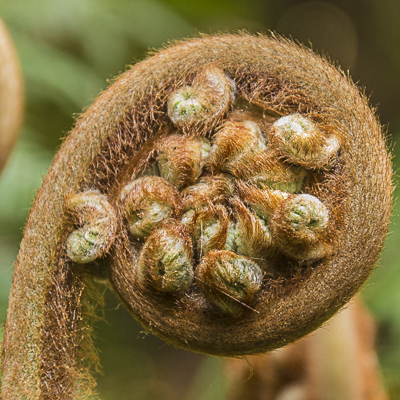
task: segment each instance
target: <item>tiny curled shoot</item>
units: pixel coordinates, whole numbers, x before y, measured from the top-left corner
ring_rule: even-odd
[[[324,167],[329,168],[335,164],[340,145],[338,138],[334,135],[328,135],[323,133],[313,122],[299,114],[295,114],[282,117],[274,123],[272,131],[272,145],[276,147],[288,160],[300,165],[306,166],[310,168],[320,168]]]
[[[3,343],[3,400],[22,398],[14,390],[35,392],[34,398],[83,398],[80,384],[84,375],[80,355],[89,342],[90,326],[84,310],[90,299],[87,269],[75,265],[95,260],[126,307],[145,328],[173,345],[212,355],[237,357],[268,352],[301,338],[328,320],[355,295],[371,272],[383,246],[391,211],[392,187],[390,158],[382,130],[364,95],[344,73],[308,49],[281,38],[243,34],[199,38],[175,44],[141,62],[118,78],[78,120],[75,128],[64,143],[32,207],[16,265]],[[21,305],[28,311],[21,317]]]
[[[132,236],[138,238],[144,238],[150,234],[150,230],[165,219],[180,213],[181,205],[181,198],[179,194],[171,184],[161,177],[154,177],[146,176],[132,181],[125,186],[122,191],[121,197],[124,202],[125,214],[128,224],[129,231]]]
[[[201,73],[197,75],[192,85],[178,89],[169,96],[168,103],[168,115],[176,127],[186,131],[201,126],[207,127],[210,122],[214,125],[220,120],[228,110],[230,104],[234,97],[234,83],[219,69],[214,66],[206,66]]]
[[[191,285],[193,281],[193,252],[190,238],[184,225],[172,220],[166,220],[162,225],[153,230],[151,235],[146,242],[140,254],[137,264],[137,269],[139,281],[144,284],[149,284],[161,291],[170,293],[186,291]]]
[[[194,183],[201,175],[205,160],[210,149],[210,142],[205,138],[191,137],[187,137],[180,135],[172,135],[161,141],[158,147],[158,158],[157,156],[158,167],[161,176],[179,189]]]
[[[69,258],[73,261],[79,263],[89,263],[104,255],[109,249],[115,236],[117,222],[114,210],[105,196],[96,191],[90,190],[66,197],[66,208],[80,227],[79,229],[75,230],[67,237],[66,244],[66,251]]]
[[[261,288],[263,275],[259,266],[249,258],[227,251],[213,250],[208,253],[204,258],[196,270],[196,278],[206,297],[224,313],[236,315],[241,313],[247,305],[251,303],[256,294]]]
[[[283,202],[280,207],[274,215],[271,222],[271,228],[274,236],[279,246],[289,255],[295,258],[306,260],[320,259],[331,254],[332,249],[327,240],[328,236],[326,230],[329,223],[329,212],[326,206],[317,198],[311,195],[305,194],[300,195],[291,196]]]

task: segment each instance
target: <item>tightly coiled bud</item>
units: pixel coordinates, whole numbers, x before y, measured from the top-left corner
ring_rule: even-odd
[[[265,152],[266,148],[265,139],[262,138],[260,129],[254,122],[250,121],[236,122],[229,121],[224,124],[222,128],[213,135],[213,146],[210,153],[209,162],[214,169],[230,173],[236,177],[240,170],[237,166],[243,159],[247,160],[256,154]]]
[[[332,167],[336,162],[337,156],[340,146],[339,141],[335,135],[329,134],[318,129],[312,121],[299,114],[295,114],[282,117],[273,124],[271,143],[283,156],[293,163],[310,168]]]
[[[287,254],[296,259],[305,260],[320,259],[330,254],[332,251],[329,244],[329,237],[327,230],[329,223],[329,211],[316,197],[305,194],[290,197],[277,209],[271,222],[271,228],[278,245]]]
[[[142,249],[137,262],[138,280],[144,284],[148,283],[159,290],[172,293],[184,291],[188,289],[192,283],[193,279],[193,254],[191,241],[186,228],[173,220],[168,220],[157,228],[153,230],[151,235],[146,242]]]
[[[190,232],[194,257],[194,279],[186,291],[175,299],[176,309],[160,301],[150,309],[140,303],[139,294],[129,294],[121,277],[127,275],[121,255],[129,244],[122,239],[116,244],[109,270],[111,282],[135,316],[152,331],[176,345],[220,355],[237,355],[267,351],[312,330],[330,316],[355,293],[373,265],[365,256],[353,249],[359,238],[354,227],[361,223],[358,195],[366,190],[377,192],[377,187],[360,178],[371,166],[369,153],[374,152],[379,163],[379,174],[386,177],[378,190],[386,201],[386,222],[390,206],[391,187],[389,163],[379,127],[363,98],[348,79],[321,59],[287,42],[240,37],[245,52],[239,54],[224,51],[232,45],[234,37],[220,38],[207,63],[193,56],[193,48],[180,45],[178,53],[162,53],[171,65],[188,61],[192,67],[187,86],[173,76],[165,85],[165,98],[161,92],[159,102],[170,121],[163,119],[162,124],[170,128],[171,133],[155,144],[156,158],[160,172],[181,194],[183,201],[183,215],[176,217]],[[237,297],[232,304],[224,297],[222,302],[213,295],[222,289],[213,277],[212,255],[227,251],[255,263],[263,275],[260,288],[251,296]],[[381,220],[377,220],[370,236],[364,233],[374,246],[369,248],[369,260],[375,259],[379,251],[375,236],[378,229],[384,236]],[[209,306],[213,316],[220,310],[226,329],[233,334],[222,333],[216,320],[205,311]],[[226,279],[224,293],[236,293],[236,280]],[[327,95],[336,91],[335,81],[347,87],[346,95]],[[200,49],[205,49],[209,44],[206,39],[191,42]],[[356,265],[360,277],[354,280],[354,272],[345,273],[350,266]],[[343,283],[327,283],[326,276],[335,277]],[[164,319],[173,309],[177,312],[173,321]],[[143,292],[155,290],[154,285],[144,283]],[[344,285],[350,289],[344,292],[335,289]],[[361,115],[353,120],[356,107]],[[337,98],[343,98],[343,104],[337,105]],[[363,209],[377,206],[370,202]],[[351,121],[345,122],[347,109]],[[136,288],[134,275],[130,285]],[[282,81],[282,64],[286,72]],[[334,76],[325,81],[326,73]],[[234,272],[236,263],[229,263]],[[290,75],[294,64],[297,70]],[[251,308],[257,312],[243,312]]]
[[[192,129],[200,127],[204,129],[209,129],[217,124],[228,110],[230,104],[234,97],[234,83],[219,69],[212,65],[205,67],[201,73],[197,75],[192,85],[178,89],[169,96],[168,103],[168,114],[174,125],[183,130],[188,132]]]
[[[159,171],[161,176],[179,189],[195,182],[200,177],[204,163],[210,149],[210,145],[208,140],[204,138],[192,137],[187,137],[180,135],[172,135],[161,141],[158,147],[158,155],[157,159]]]
[[[230,314],[240,314],[249,302],[250,304],[257,292],[261,289],[262,283],[262,272],[258,265],[250,259],[228,251],[224,251],[212,250],[204,258],[196,270],[196,277],[206,297],[223,312]]]
[[[345,74],[308,50],[282,39],[244,35],[227,35],[218,37],[205,37],[177,44],[136,65],[105,91],[80,119],[50,171],[33,207],[26,230],[13,287],[11,310],[22,301],[35,301],[21,297],[28,287],[48,273],[47,285],[39,295],[32,289],[31,296],[46,300],[48,306],[40,321],[30,316],[29,328],[10,317],[5,330],[3,371],[5,382],[18,376],[40,376],[44,393],[51,386],[49,381],[60,357],[52,343],[68,339],[67,355],[78,354],[76,337],[60,331],[57,337],[44,330],[65,317],[57,287],[69,293],[72,278],[68,274],[71,259],[63,246],[72,226],[60,220],[68,192],[90,188],[105,193],[116,212],[117,229],[108,254],[104,261],[111,284],[131,313],[150,331],[176,346],[213,355],[234,356],[264,353],[294,341],[315,329],[337,312],[359,289],[370,273],[382,247],[390,215],[392,190],[390,161],[381,129],[365,98]],[[18,336],[34,337],[46,351],[34,373],[21,370],[13,360],[13,354],[31,355],[14,339]],[[80,372],[78,363],[58,376],[58,389],[75,387],[68,379],[74,370]],[[25,282],[22,271],[37,269],[38,279]],[[32,240],[33,232],[47,239],[39,244]],[[65,160],[77,165],[73,168],[65,168]],[[43,216],[44,203],[50,211]]]
[[[181,205],[181,199],[178,193],[172,185],[162,178],[151,176],[146,176],[129,182],[124,188],[121,195],[124,205],[126,218],[128,222],[128,229],[132,236],[136,238],[143,238],[147,236],[152,228],[167,218],[175,216],[180,213]]]
[[[88,263],[104,255],[109,249],[115,236],[117,222],[114,210],[105,196],[96,191],[89,190],[84,192],[69,196],[66,200],[66,207],[80,227],[69,235],[66,241],[66,249],[68,257],[72,260],[79,263]]]

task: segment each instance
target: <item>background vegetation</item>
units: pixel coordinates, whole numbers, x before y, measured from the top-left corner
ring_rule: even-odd
[[[199,31],[208,33],[245,29],[253,33],[273,31],[292,37],[306,44],[311,42],[315,50],[328,55],[350,73],[354,80],[366,88],[372,104],[378,106],[382,123],[387,126],[396,155],[396,142],[400,132],[400,2],[380,0],[297,1],[293,0],[1,0],[0,14],[10,29],[19,53],[26,86],[26,117],[20,139],[0,180],[0,320],[5,319],[13,266],[29,209],[35,194],[58,147],[73,125],[75,116],[107,86],[107,81],[126,69],[128,65],[144,58],[148,48],[157,48],[170,40],[196,35]],[[222,360],[178,350],[145,333],[118,303],[111,291],[106,291],[106,321],[98,324],[98,343],[104,374],[100,376],[98,390],[103,400],[200,399],[221,399],[230,382],[223,376]],[[394,208],[393,222],[379,266],[361,294],[377,319],[379,327],[378,347],[386,384],[392,399],[400,399],[400,248],[399,205]]]

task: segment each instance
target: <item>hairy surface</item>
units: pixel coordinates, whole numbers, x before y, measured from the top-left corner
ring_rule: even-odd
[[[370,273],[382,247],[390,215],[392,191],[390,160],[380,126],[365,97],[345,74],[308,50],[283,39],[248,35],[227,35],[218,37],[204,37],[176,44],[139,63],[116,80],[80,118],[55,159],[32,208],[17,261],[3,343],[3,399],[85,398],[92,387],[80,357],[82,351],[92,353],[83,304],[87,304],[84,290],[79,290],[89,268],[79,268],[66,255],[65,241],[74,228],[66,206],[68,195],[95,189],[106,197],[118,216],[116,233],[105,261],[110,282],[131,313],[150,331],[173,344],[190,350],[224,356],[236,356],[264,353],[294,341],[315,329],[337,312],[359,289]],[[212,244],[205,250],[224,255],[223,274],[229,261],[239,257],[238,247],[258,249],[259,244],[265,252],[239,263],[254,274],[260,264],[263,283],[247,285],[256,292],[237,296],[245,302],[240,312],[224,313],[209,302],[195,278],[190,290],[173,293],[157,290],[158,284],[146,284],[136,271],[141,249],[160,251],[155,242],[157,225],[150,231],[152,247],[128,232],[125,198],[121,194],[132,180],[159,175],[158,160],[170,157],[172,164],[181,158],[163,148],[179,130],[182,138],[194,136],[217,142],[213,136],[222,131],[218,139],[222,143],[230,125],[235,136],[239,126],[250,145],[242,151],[240,140],[216,153],[193,143],[193,163],[185,161],[184,179],[172,179],[181,188],[191,182],[189,188],[183,188],[183,210],[199,214],[181,221],[200,221],[200,231],[182,227],[174,231],[174,241],[186,245],[198,236]],[[270,241],[257,235],[267,231],[271,216],[285,200],[303,194],[318,198],[328,210],[329,220],[323,239],[330,251],[315,258],[295,257],[280,247],[266,251]],[[278,117],[297,113],[312,121],[320,130],[340,143],[340,150],[326,159],[335,161],[319,170],[314,164],[305,171],[268,145],[268,134]],[[256,156],[262,165],[271,165],[265,158],[265,152],[280,161],[269,176],[255,179],[246,165],[254,165],[258,175]],[[155,262],[176,263],[177,256],[155,256]],[[235,274],[230,274],[235,288],[229,294],[242,293]],[[165,272],[160,266],[148,281],[156,282]],[[194,251],[194,270],[203,254],[203,247]],[[213,215],[223,215],[223,225],[213,228]],[[227,215],[215,208],[228,200]],[[218,290],[229,281],[218,273],[224,284],[211,286]],[[184,263],[189,266],[192,252],[189,248]],[[232,168],[231,154],[242,168]],[[210,213],[196,209],[199,200]],[[202,176],[197,172],[200,164],[205,168]],[[221,249],[221,236],[229,248]],[[198,113],[204,113],[206,120],[198,120]],[[201,195],[196,194],[195,185],[200,185]],[[219,299],[227,294],[219,291]],[[170,101],[179,92],[178,100]],[[236,182],[245,177],[248,182]]]

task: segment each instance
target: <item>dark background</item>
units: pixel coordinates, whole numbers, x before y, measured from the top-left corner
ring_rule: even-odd
[[[26,116],[20,139],[0,180],[0,319],[5,320],[8,295],[13,267],[27,214],[35,194],[58,147],[73,125],[75,116],[109,85],[107,81],[125,70],[127,66],[145,57],[148,48],[158,48],[166,42],[200,33],[230,32],[243,29],[252,33],[273,31],[293,38],[338,62],[365,90],[388,132],[394,153],[400,130],[400,2],[385,0],[307,1],[281,0],[66,0],[0,0],[0,15],[9,27],[19,53],[26,86]],[[106,321],[97,323],[97,338],[104,375],[98,377],[100,398],[104,400],[165,399],[207,400],[222,399],[230,383],[224,375],[223,360],[178,350],[143,332],[138,324],[131,318],[109,290],[106,290]],[[378,349],[386,385],[392,399],[400,399],[400,249],[399,211],[395,205],[391,229],[378,267],[361,293],[378,323]]]

